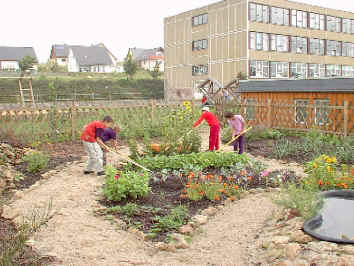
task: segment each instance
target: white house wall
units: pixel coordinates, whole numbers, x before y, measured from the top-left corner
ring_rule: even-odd
[[[68,61],[68,72],[79,72],[79,65],[78,65],[76,60],[71,49],[69,50]]]
[[[67,58],[56,58],[56,63],[60,66],[67,66],[68,60]]]
[[[141,61],[141,67],[146,70],[153,71],[154,68],[156,64],[156,62],[160,62],[160,72],[163,72],[164,70],[164,61],[162,60],[144,60],[146,61]]]
[[[19,70],[19,65],[17,61],[1,61],[1,69],[10,70]]]

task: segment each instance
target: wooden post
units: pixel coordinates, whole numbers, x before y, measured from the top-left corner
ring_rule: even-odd
[[[74,100],[72,100],[72,106],[70,112],[71,110],[71,136],[73,142],[75,139],[75,111],[74,113],[75,105]]]
[[[272,113],[271,105],[272,101],[271,99],[268,99],[267,104],[267,127],[270,128],[272,127],[271,113]]]
[[[344,138],[346,138],[348,134],[348,101],[344,101],[344,130],[343,128],[344,132],[343,132],[344,134]]]
[[[154,101],[152,98],[151,103],[151,119],[153,122],[154,116]]]

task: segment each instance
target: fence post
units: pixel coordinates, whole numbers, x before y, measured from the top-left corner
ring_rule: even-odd
[[[346,138],[348,134],[348,101],[344,101],[344,133],[343,131],[344,138]]]
[[[272,101],[271,99],[268,99],[267,104],[267,127],[270,128],[272,127],[271,113],[272,109],[271,105]]]
[[[73,142],[75,139],[75,117],[74,113],[75,113],[74,111],[75,107],[74,100],[72,100],[71,113],[71,137]]]
[[[154,99],[152,99],[151,102],[151,119],[153,122],[154,116]]]

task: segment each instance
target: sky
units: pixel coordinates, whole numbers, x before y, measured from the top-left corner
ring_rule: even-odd
[[[207,5],[219,1],[213,0],[129,0],[125,1],[119,0],[32,0],[2,0],[0,35],[0,46],[34,46],[39,62],[47,62],[52,44],[87,45],[96,44],[102,42],[119,60],[123,60],[130,47],[151,48],[163,46],[163,18],[181,13],[189,10]],[[348,0],[297,0],[300,2],[354,12],[354,1]]]

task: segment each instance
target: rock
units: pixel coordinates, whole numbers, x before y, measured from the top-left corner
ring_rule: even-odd
[[[340,257],[335,265],[336,266],[352,266],[354,265],[350,262],[354,261],[349,259],[351,258],[348,258]]]
[[[287,245],[284,251],[285,253],[285,257],[289,259],[290,261],[294,261],[297,257],[300,252],[301,248],[299,244],[295,243],[289,243],[291,244]]]
[[[17,199],[22,199],[24,196],[24,192],[22,191],[18,191],[14,194],[14,198]]]
[[[20,216],[20,212],[16,209],[14,209],[6,205],[3,208],[3,217],[9,219],[13,219],[19,216]]]
[[[145,238],[145,234],[141,231],[133,227],[129,227],[131,228],[128,228],[128,232],[129,232],[135,235],[139,238],[144,240]]]
[[[308,243],[312,241],[312,237],[308,236],[310,235],[304,234],[304,232],[300,230],[298,230],[292,233],[290,239],[291,237],[291,241],[296,242],[303,244],[304,244]]]
[[[123,230],[125,230],[127,228],[127,224],[123,221],[119,219],[117,219],[116,222],[117,228]]]
[[[354,246],[349,246],[350,245],[346,246],[343,246],[342,248],[343,252],[350,255],[354,255]]]
[[[258,192],[256,189],[251,189],[248,191],[250,194],[254,194]]]
[[[155,247],[160,250],[165,251],[174,252],[176,251],[176,247],[173,245],[162,242],[159,242],[155,244]]]
[[[201,212],[202,215],[207,216],[212,216],[216,214],[217,210],[215,207],[210,207],[206,209]]]
[[[207,223],[208,217],[203,215],[197,215],[193,217],[192,220],[194,222],[199,225],[202,225]]]
[[[175,233],[174,232],[171,236],[172,240],[176,241],[175,246],[176,248],[180,249],[184,249],[189,248],[189,246],[187,242],[185,240],[183,235]]]
[[[277,245],[282,244],[287,244],[289,242],[290,238],[286,236],[277,236],[273,237],[271,241],[275,244]]]
[[[184,234],[192,234],[194,230],[192,226],[189,224],[185,225],[184,225],[179,228],[179,233]]]

